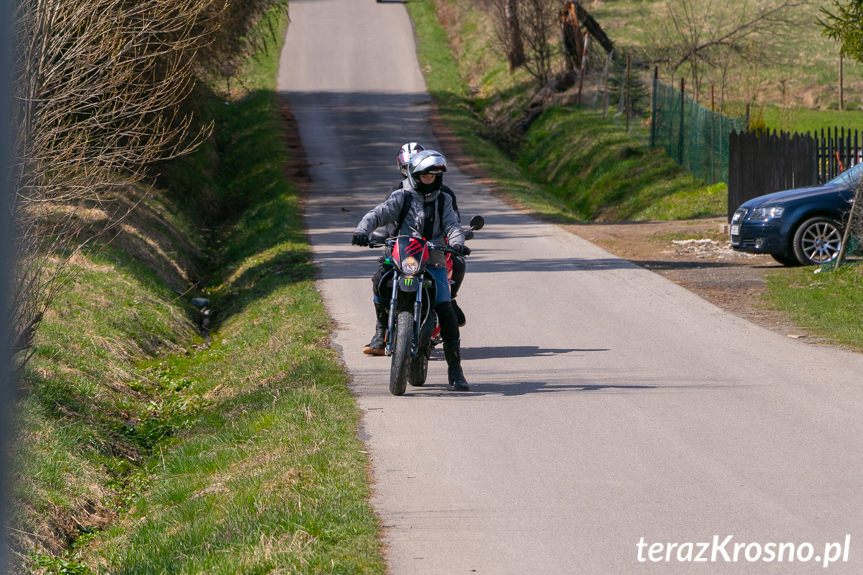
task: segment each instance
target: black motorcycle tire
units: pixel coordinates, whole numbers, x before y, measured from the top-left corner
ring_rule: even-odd
[[[413,315],[409,312],[403,311],[398,314],[397,318],[395,340],[393,348],[389,387],[391,394],[398,396],[403,395],[406,389],[409,367],[410,367],[414,320]]]
[[[423,386],[427,378],[428,361],[430,353],[430,347],[426,346],[418,351],[417,355],[411,359],[408,376],[408,383],[412,386],[418,387]]]

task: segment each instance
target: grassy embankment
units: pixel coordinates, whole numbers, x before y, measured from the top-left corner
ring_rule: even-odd
[[[181,207],[195,204],[155,189],[126,225],[141,242],[118,241],[80,255],[80,271],[45,320],[16,405],[16,458],[13,521],[18,563],[35,573],[384,573],[377,521],[368,505],[368,461],[357,435],[359,412],[347,386],[348,377],[327,340],[331,325],[312,282],[311,255],[302,230],[298,188],[282,176],[289,156],[273,90],[279,47],[269,40],[270,50],[253,59],[241,83],[249,91],[236,97],[209,96],[200,109],[215,120],[215,135],[194,155],[163,170],[173,189],[187,196],[209,192],[226,217],[209,223],[214,230],[206,231]],[[210,298],[214,329],[207,343],[196,328],[192,296]],[[195,270],[181,269],[180,262],[202,261],[200,289],[193,289]],[[271,25],[284,31],[285,19],[272,15]],[[121,249],[132,244],[147,247],[134,252]]]
[[[711,216],[724,213],[724,185],[709,186],[688,174],[659,150],[649,150],[640,137],[631,137],[609,120],[603,120],[601,110],[588,108],[551,108],[530,126],[518,149],[505,154],[492,144],[494,136],[474,111],[498,106],[503,98],[511,100],[510,108],[527,103],[524,94],[532,90],[530,78],[522,74],[510,75],[493,48],[494,37],[483,33],[482,14],[468,8],[467,17],[462,13],[459,31],[464,52],[458,54],[458,64],[450,49],[447,33],[436,20],[433,1],[407,3],[418,36],[418,51],[429,90],[440,108],[443,118],[462,141],[467,152],[481,163],[495,178],[503,191],[522,202],[535,212],[559,221],[677,219]],[[475,76],[478,87],[468,86],[464,76]],[[500,114],[519,115],[518,109],[505,109]]]
[[[495,178],[501,191],[536,213],[554,221],[593,220],[687,219],[725,214],[727,199],[725,185],[709,186],[685,173],[660,151],[649,150],[637,130],[630,136],[613,120],[603,120],[599,111],[587,107],[550,108],[532,124],[518,147],[506,154],[493,144],[494,136],[480,116],[491,111],[516,118],[531,93],[530,79],[520,72],[510,73],[501,58],[485,15],[459,0],[429,0],[407,3],[417,35],[419,57],[429,89],[450,129],[457,134],[466,151]],[[753,305],[767,305],[783,311],[815,335],[863,349],[863,332],[857,310],[863,303],[860,266],[850,266],[835,273],[823,273],[813,277],[811,268],[780,269],[769,279],[769,294],[764,301],[753,301]],[[762,113],[769,127],[801,132],[821,126],[848,125],[863,117],[861,111],[820,111],[778,109],[774,106],[765,106]],[[645,20],[623,18],[633,26]]]

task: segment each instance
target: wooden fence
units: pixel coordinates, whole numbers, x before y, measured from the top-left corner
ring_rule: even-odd
[[[839,173],[861,161],[861,135],[859,130],[835,127],[822,129],[814,134],[816,159],[819,177],[819,183],[823,183],[836,177]]]

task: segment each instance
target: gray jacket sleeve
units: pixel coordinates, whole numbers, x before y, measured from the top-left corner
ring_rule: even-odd
[[[443,213],[443,230],[449,241],[450,245],[464,244],[465,240],[463,230],[459,221],[458,214],[453,208],[451,197],[447,194],[441,194],[445,203]]]
[[[356,227],[355,234],[362,234],[368,236],[377,228],[383,226],[396,223],[401,211],[403,203],[405,200],[405,194],[402,189],[398,189],[391,194],[384,202],[371,209],[363,218]]]

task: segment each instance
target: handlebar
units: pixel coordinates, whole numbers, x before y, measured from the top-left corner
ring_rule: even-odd
[[[457,255],[462,255],[446,245],[436,244],[427,240],[426,244],[429,250],[433,250],[442,251],[446,253],[451,253]],[[370,242],[367,247],[372,248],[390,247],[395,244],[395,237],[387,239],[384,243],[378,243]]]
[[[395,243],[395,237],[385,238],[382,231],[376,231],[371,234],[369,243],[367,247],[372,248],[379,248],[391,246]],[[484,220],[482,216],[477,215],[472,218],[470,222],[470,227],[464,230],[465,241],[470,240],[474,238],[474,231],[478,231],[484,227]],[[452,253],[461,255],[445,245],[437,245],[429,241],[427,243],[429,249],[443,251],[446,253]]]

